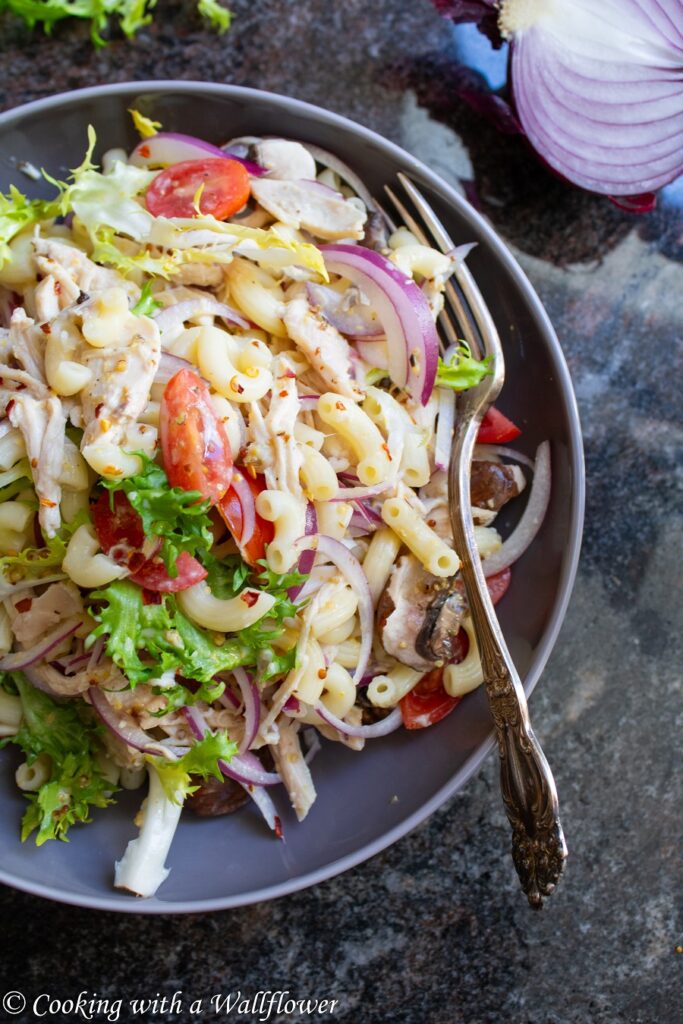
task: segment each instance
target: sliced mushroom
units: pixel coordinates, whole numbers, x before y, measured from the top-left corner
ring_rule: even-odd
[[[439,579],[426,572],[414,556],[406,555],[400,559],[378,604],[377,619],[384,649],[399,661],[416,669],[430,669],[436,664],[450,660],[457,651],[454,644],[467,608],[461,584],[457,576],[450,579]]]
[[[308,150],[300,143],[283,139],[264,139],[254,145],[251,154],[256,162],[267,169],[269,178],[294,180],[299,179],[314,179],[316,175],[316,167],[314,159]]]
[[[248,801],[248,795],[239,783],[229,778],[222,781],[213,777],[204,780],[196,791],[187,798],[187,805],[196,815],[204,817],[219,816],[234,813]]]
[[[490,461],[473,461],[471,468],[471,481],[470,490],[472,506],[497,511],[510,500],[520,494],[525,484],[524,477],[518,467]]]

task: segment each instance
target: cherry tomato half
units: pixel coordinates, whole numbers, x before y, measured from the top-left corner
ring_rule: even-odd
[[[492,405],[485,415],[480,426],[477,437],[477,442],[484,444],[501,444],[512,440],[521,434],[521,430],[517,425],[498,410]]]
[[[92,510],[94,527],[102,550],[115,561],[131,569],[130,580],[148,590],[158,592],[179,592],[206,578],[207,572],[195,558],[186,552],[181,552],[176,562],[177,576],[170,577],[160,556],[156,553],[150,556],[142,551],[145,538],[142,521],[137,511],[133,508],[124,492],[118,491],[114,493],[113,510],[110,501],[111,495],[104,490]]]
[[[443,686],[443,668],[436,668],[426,674],[408,694],[400,700],[400,706],[404,727],[408,729],[416,729],[425,728],[436,723],[444,718],[457,706],[461,698],[450,697],[446,692]]]
[[[198,207],[202,215],[211,216],[223,221],[241,209],[248,200],[250,192],[249,174],[238,161],[216,157],[177,163],[163,170],[154,178],[147,191],[145,199],[148,210],[155,216],[189,218],[196,216],[195,199],[200,188],[204,186],[199,198]]]
[[[497,605],[507,591],[511,580],[511,569],[508,567],[489,577],[486,582],[493,605]]]
[[[224,521],[238,545],[245,561],[254,567],[260,559],[265,558],[265,546],[272,541],[274,536],[274,525],[260,516],[254,508],[255,525],[252,536],[244,546],[241,541],[244,519],[242,506],[239,496],[232,485],[219,502],[217,507]],[[265,478],[261,475],[253,479],[247,471],[241,474],[247,483],[254,501],[266,487]]]
[[[213,505],[221,499],[230,485],[233,469],[232,453],[224,426],[213,409],[207,387],[198,375],[189,369],[182,369],[175,374],[165,387],[160,410],[159,431],[164,465],[170,484],[188,491],[197,491]]]

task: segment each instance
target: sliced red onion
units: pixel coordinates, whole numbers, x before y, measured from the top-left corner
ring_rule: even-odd
[[[356,500],[355,504],[362,516],[369,522],[377,526],[382,525],[383,521],[381,515],[366,502],[360,500]]]
[[[248,321],[240,313],[230,306],[208,297],[197,297],[167,306],[157,311],[153,317],[162,335],[171,328],[182,326],[185,322],[194,318],[206,316],[219,317],[230,323],[246,329],[250,326]]]
[[[245,785],[266,786],[282,784],[281,776],[277,773],[267,772],[263,767],[259,759],[252,752],[246,752],[240,755],[234,755],[230,762],[219,761],[219,766],[223,774]]]
[[[367,208],[374,212],[381,213],[377,204],[360,177],[345,163],[335,155],[313,144],[307,142],[302,143],[311,154],[316,162],[323,167],[331,170],[338,175],[341,180],[353,190],[358,197],[362,199]]]
[[[354,726],[340,719],[329,711],[323,704],[319,703],[316,707],[316,712],[325,723],[347,736],[368,739],[384,736],[396,731],[402,724],[401,711],[399,707],[393,709],[389,715],[374,724]]]
[[[382,328],[378,321],[371,316],[371,307],[359,302],[347,307],[347,296],[328,286],[307,282],[306,287],[309,303],[318,308],[326,320],[342,334],[349,335],[355,337],[382,336]]]
[[[260,761],[254,754],[247,751],[242,754],[233,756],[229,763],[221,760],[218,763],[223,774],[245,785],[267,786],[282,783],[280,774],[266,772]],[[186,706],[181,710],[196,740],[202,740],[210,730],[201,712],[195,706]]]
[[[438,336],[427,299],[419,287],[383,255],[370,249],[350,244],[321,245],[327,270],[348,279],[364,292],[376,312],[387,339],[389,376],[398,387],[405,388],[414,400],[426,405],[433,390],[436,374],[439,350]]]
[[[318,401],[321,396],[319,395],[302,395],[298,397],[300,405],[303,410],[316,410]]]
[[[597,193],[620,195],[642,194],[658,188],[683,172],[683,80],[680,75],[682,42],[680,3],[667,0],[625,0],[607,3],[602,0],[575,0],[571,3],[530,4],[524,0],[506,0],[501,9],[501,30],[512,39],[511,74],[516,108],[524,130],[535,148],[554,170],[578,185]]]
[[[542,524],[549,503],[551,486],[550,442],[544,441],[538,448],[535,461],[535,471],[524,513],[513,532],[503,543],[501,547],[483,560],[482,565],[484,575],[488,578],[500,572],[519,559],[534,539]]]
[[[265,173],[265,169],[254,163],[237,156],[200,139],[184,134],[161,132],[139,142],[129,159],[130,163],[140,167],[157,167],[166,166],[186,161],[204,159],[208,157],[234,160],[244,166],[251,175],[260,176]]]
[[[105,638],[102,636],[97,638],[92,648],[87,665],[87,671],[92,671],[97,667],[103,656],[105,648]]]
[[[40,672],[48,667],[59,675],[66,681],[66,676],[64,676],[55,669],[53,665],[41,666],[41,670],[28,667],[23,670],[23,674],[30,684],[40,691],[58,699],[63,699],[63,694],[58,692],[41,676]]]
[[[242,512],[242,533],[238,543],[243,547],[247,545],[254,535],[256,520],[255,500],[251,488],[246,480],[240,472],[236,471],[233,475],[231,484],[238,498]]]
[[[315,728],[311,727],[303,730],[303,735],[308,746],[304,759],[305,762],[308,766],[322,749],[319,734]]]
[[[455,392],[449,388],[438,388],[439,403],[434,452],[435,468],[439,470],[446,470],[450,462],[456,411],[456,399]]]
[[[274,804],[268,792],[263,787],[239,782],[257,806],[268,826],[271,830],[275,832],[278,838],[282,838],[282,833],[281,822]]]
[[[388,371],[389,364],[387,346],[384,336],[380,335],[375,339],[355,338],[353,339],[357,353],[365,363],[376,368]]]
[[[368,663],[372,647],[374,619],[373,602],[367,578],[360,563],[350,551],[340,541],[322,534],[299,538],[294,545],[294,557],[305,551],[319,552],[335,565],[344,576],[358,598],[358,607],[361,636],[359,658],[353,679],[356,684],[362,678]]]
[[[479,459],[486,460],[488,456],[498,456],[510,459],[526,466],[533,471],[535,468],[535,464],[532,458],[516,449],[506,445],[484,444],[476,444],[474,451],[474,458]]]
[[[238,748],[238,753],[242,754],[250,748],[258,732],[261,719],[261,702],[258,688],[253,680],[243,668],[237,666],[233,671],[233,675],[240,689],[244,708],[244,732],[242,740]]]
[[[305,516],[305,536],[317,535],[318,526],[317,515],[313,503],[309,501],[307,504]],[[297,567],[297,572],[302,575],[308,576],[312,571],[315,561],[315,551],[304,550],[300,556]],[[304,583],[288,589],[288,596],[291,601],[296,601],[305,585],[305,580]]]
[[[87,692],[93,707],[104,724],[116,737],[130,747],[139,751],[153,755],[174,756],[180,756],[186,750],[177,746],[166,746],[155,740],[142,730],[132,717],[124,711],[115,709],[111,704],[103,691],[98,686],[91,686]]]
[[[288,698],[282,708],[283,712],[288,715],[296,715],[300,710],[300,702],[297,697],[292,694]]]
[[[25,650],[13,652],[0,658],[0,671],[11,671],[24,669],[44,660],[49,653],[77,630],[82,623],[82,619],[72,620],[61,623],[51,631],[38,643]]]

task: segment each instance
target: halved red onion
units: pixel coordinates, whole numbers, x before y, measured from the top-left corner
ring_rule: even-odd
[[[71,619],[61,623],[51,631],[39,642],[24,650],[11,653],[0,658],[0,671],[9,671],[20,670],[45,660],[49,653],[77,630],[82,623],[82,619]]]
[[[258,688],[253,680],[243,668],[237,666],[233,671],[233,675],[240,689],[244,708],[244,733],[237,753],[242,754],[250,748],[258,732],[261,718],[261,702]]]
[[[396,731],[402,724],[401,709],[397,707],[387,716],[374,724],[354,726],[340,719],[329,711],[321,702],[316,707],[316,712],[325,723],[347,736],[368,739],[384,736]]]
[[[571,3],[528,4],[528,0],[506,0],[501,9],[500,21],[503,32],[512,39],[511,74],[516,109],[524,130],[534,147],[553,169],[574,183],[597,193],[620,196],[645,193],[658,188],[683,172],[683,84],[680,73],[683,38],[679,0],[611,0],[575,0]]]
[[[317,535],[318,526],[317,515],[314,504],[310,500],[307,504],[305,516],[305,535],[310,536]],[[315,562],[315,551],[305,550],[300,555],[296,571],[302,575],[308,576],[312,570]],[[291,601],[295,601],[299,596],[305,584],[304,583],[288,589],[288,596]]]
[[[433,389],[436,375],[439,350],[438,336],[427,299],[419,287],[383,255],[370,249],[350,244],[321,245],[327,270],[342,276],[358,286],[368,298],[377,315],[387,339],[389,375],[396,385],[406,389],[413,399],[426,406]]]
[[[130,163],[140,167],[162,167],[185,161],[204,159],[208,157],[215,158],[232,159],[242,164],[250,174],[257,177],[265,174],[265,169],[250,161],[219,148],[203,140],[187,135],[176,133],[161,132],[140,141],[129,158]]]
[[[248,483],[241,473],[237,470],[233,473],[231,485],[238,498],[242,512],[242,533],[239,542],[242,547],[247,545],[253,536],[256,524],[256,515],[254,495]]]
[[[542,524],[549,503],[551,487],[550,443],[546,441],[539,445],[536,455],[534,476],[524,513],[516,527],[500,548],[482,561],[483,574],[488,578],[500,572],[519,559],[534,539]]]
[[[181,326],[187,321],[194,318],[205,316],[212,316],[222,318],[228,322],[246,329],[250,326],[248,321],[236,310],[232,307],[208,297],[198,297],[180,302],[167,306],[156,312],[153,318],[162,334],[171,328]]]
[[[124,711],[115,709],[109,701],[103,690],[96,686],[91,686],[88,691],[88,696],[96,712],[106,727],[120,740],[128,746],[141,752],[153,755],[172,756],[181,756],[186,749],[176,746],[168,747],[155,740],[142,730],[132,717]]]
[[[372,317],[372,308],[359,302],[347,307],[347,297],[335,289],[328,286],[307,282],[306,287],[309,303],[318,308],[326,320],[342,334],[357,337],[382,336],[382,329],[377,319]]]
[[[435,469],[440,470],[446,470],[450,462],[456,411],[456,399],[455,392],[449,388],[438,388],[439,404],[434,451]]]
[[[381,212],[374,199],[360,177],[345,163],[335,155],[326,150],[311,143],[302,143],[311,154],[316,162],[324,168],[330,169],[361,198],[368,209],[374,212]]]
[[[298,539],[293,546],[293,562],[303,551],[319,552],[336,566],[348,582],[358,599],[358,608],[361,636],[358,661],[353,678],[355,684],[362,678],[368,663],[372,647],[374,619],[373,602],[367,578],[360,563],[350,551],[340,541],[322,534],[316,534],[312,536],[306,536]]]

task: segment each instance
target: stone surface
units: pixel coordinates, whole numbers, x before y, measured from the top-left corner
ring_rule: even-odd
[[[190,5],[159,0],[156,23],[131,43],[117,38],[105,51],[93,51],[84,25],[59,26],[50,40],[0,18],[0,105],[7,107],[65,89],[128,79],[204,78],[285,92],[342,112],[400,142],[453,181],[468,179],[467,191],[512,246],[553,318],[573,373],[585,431],[589,502],[582,565],[566,624],[532,706],[534,721],[555,770],[572,854],[566,879],[546,910],[533,915],[517,890],[493,761],[425,825],[371,862],[309,891],[262,906],[203,916],[150,919],[101,914],[56,905],[5,889],[0,894],[3,946],[0,987],[66,999],[82,991],[115,1000],[183,991],[183,1012],[147,1012],[145,1020],[221,1019],[208,1000],[216,993],[287,989],[296,997],[329,997],[340,1001],[331,1019],[344,1024],[501,1024],[668,1024],[680,1019],[683,1000],[682,916],[683,846],[681,765],[680,474],[680,343],[683,273],[680,262],[683,219],[676,204],[680,189],[670,188],[658,212],[638,219],[564,185],[540,168],[519,138],[499,136],[452,95],[454,36],[425,0],[279,0],[233,0],[234,27],[221,39],[204,30]],[[204,1013],[190,1017],[189,1004],[203,997]],[[38,1020],[30,1011],[1,1020]],[[308,1019],[275,1013],[270,1020]],[[65,1011],[44,1019],[72,1020]],[[136,1019],[123,1007],[120,1020]]]

